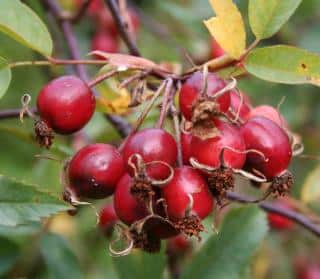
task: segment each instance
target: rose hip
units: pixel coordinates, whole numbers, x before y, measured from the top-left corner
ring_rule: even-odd
[[[112,145],[97,143],[99,144],[90,144],[79,150],[72,158],[68,166],[69,188],[78,197],[91,198],[95,199],[104,198],[110,195],[114,192],[116,185],[118,181],[124,173],[124,163],[122,157],[115,147],[111,146]]]

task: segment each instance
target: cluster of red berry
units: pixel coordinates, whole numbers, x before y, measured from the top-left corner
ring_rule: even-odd
[[[105,5],[104,0],[92,0],[89,5],[88,10],[88,15],[93,21],[95,25],[96,29],[95,33],[92,39],[91,46],[92,52],[97,50],[110,53],[114,53],[119,52],[119,32],[115,23],[109,10]],[[127,18],[128,26],[131,36],[135,37],[139,27],[139,20],[137,15],[132,9],[128,9],[125,15],[121,15],[126,19]],[[76,0],[77,7],[79,7],[83,4],[83,0]]]
[[[134,247],[152,252],[160,250],[161,239],[166,239],[182,234],[199,238],[204,228],[201,221],[213,211],[215,202],[222,207],[228,193],[233,190],[235,185],[234,174],[241,175],[260,185],[265,184],[267,194],[283,195],[289,191],[293,181],[292,176],[287,169],[295,149],[296,138],[290,131],[286,122],[277,109],[267,105],[254,108],[245,94],[237,90],[235,80],[225,81],[213,73],[195,72],[183,84],[179,93],[179,102],[181,114],[181,134],[176,139],[162,128],[153,128],[143,129],[130,135],[118,149],[108,144],[99,143],[88,145],[78,151],[65,166],[66,185],[64,191],[64,198],[74,205],[87,199],[101,199],[113,195],[113,204],[107,205],[100,214],[100,226],[107,231],[116,223],[121,230],[122,238],[128,242],[128,248],[118,254],[126,254]],[[95,98],[85,82],[73,76],[65,76],[53,80],[42,89],[37,100],[38,109],[41,119],[36,122],[36,135],[42,145],[50,146],[52,138],[52,131],[62,134],[69,134],[79,130],[90,120],[95,108]],[[183,161],[177,164],[180,150]],[[113,254],[119,253],[111,247]]]

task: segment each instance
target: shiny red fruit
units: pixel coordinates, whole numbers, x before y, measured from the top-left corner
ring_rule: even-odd
[[[120,220],[126,224],[130,225],[134,222],[146,217],[148,213],[144,205],[140,201],[140,203],[134,198],[130,192],[131,187],[133,182],[133,180],[129,174],[125,174],[120,180],[117,185],[113,198],[115,211]]]
[[[214,38],[212,38],[211,43],[211,56],[213,59],[216,58],[220,57],[226,54],[225,53],[225,52]]]
[[[201,219],[203,219],[209,215],[213,209],[214,203],[212,196],[209,191],[207,184],[203,177],[199,173],[199,172],[191,167],[187,166],[183,166],[175,169],[173,178],[166,186],[162,188],[162,195],[166,202],[168,214],[170,219],[174,221],[185,217],[186,211],[190,205],[190,200],[189,195],[191,195],[193,199],[193,204],[191,209],[191,213],[196,215]]]
[[[124,173],[124,162],[118,150],[112,146],[107,144],[101,144],[91,144],[79,150],[73,157],[69,164],[68,169],[70,188],[76,195],[77,197],[92,198],[97,199],[106,197],[110,195],[114,192],[116,185],[118,181]]]
[[[85,82],[75,76],[63,76],[53,80],[42,88],[37,98],[37,108],[41,118],[45,123],[57,133],[64,134],[69,134],[77,131],[84,127],[91,118],[95,109],[95,97]]]
[[[191,133],[181,133],[181,148],[183,160],[183,162],[185,165],[189,165],[190,164],[189,160],[191,156],[191,143],[192,137],[193,137]]]
[[[99,226],[102,231],[107,233],[110,232],[115,224],[119,219],[117,215],[116,214],[113,203],[108,203],[102,208],[99,214]]]
[[[235,126],[221,120],[215,119],[214,123],[219,132],[219,134],[214,137],[206,139],[202,139],[198,137],[194,136],[191,142],[191,157],[195,158],[201,164],[216,168],[220,167],[223,162],[221,162],[220,157],[221,152],[224,150],[223,159],[225,166],[236,169],[241,169],[245,163],[246,157],[245,151],[246,149],[245,143],[240,133],[239,129]]]
[[[239,117],[243,120],[247,120],[249,116],[251,110],[251,106],[250,102],[249,97],[242,92],[238,92],[242,95],[242,100],[238,93],[233,90],[230,93],[231,100],[230,109],[233,112],[228,114],[231,118],[232,120],[239,112]]]
[[[134,154],[138,154],[142,156],[144,162],[149,163],[147,162],[161,161],[166,163],[172,166],[175,164],[177,157],[177,145],[175,139],[168,133],[162,129],[152,128],[148,128],[140,131],[130,137],[125,144],[122,152],[124,160],[127,163],[130,157]],[[170,175],[170,171],[168,167],[159,163],[158,163],[147,166],[147,173],[151,178],[158,179],[166,179]],[[127,168],[130,173],[133,174],[133,169],[127,164]]]
[[[254,108],[250,111],[249,118],[252,118],[256,116],[262,116],[271,120],[277,124],[281,127],[288,128],[288,124],[284,118],[277,109],[271,106],[267,105],[262,105]]]
[[[288,167],[292,156],[292,152],[288,136],[279,126],[272,121],[264,117],[255,117],[249,119],[241,128],[241,133],[246,144],[247,149],[254,149],[264,154],[265,158],[257,154],[250,152],[252,153],[247,154],[247,163],[250,168],[255,169],[263,173],[268,179],[281,175]]]
[[[196,72],[182,85],[179,95],[179,99],[180,109],[183,115],[187,120],[191,121],[194,106],[200,97],[200,94],[203,87],[203,74],[200,72]],[[219,77],[213,73],[208,73],[207,94],[209,97],[213,97],[218,91],[222,89],[226,86],[226,82]],[[221,96],[216,100],[221,112],[227,112],[229,108],[230,104],[230,96],[229,92],[227,92]]]
[[[99,51],[107,52],[111,53],[115,53],[119,51],[119,46],[118,41],[116,37],[105,32],[97,32],[93,38],[91,47],[92,51],[98,50]]]

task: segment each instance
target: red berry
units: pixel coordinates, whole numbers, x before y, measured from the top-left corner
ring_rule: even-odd
[[[297,279],[319,279],[320,277],[320,267],[318,265],[312,264],[308,266],[303,270],[298,273]]]
[[[131,136],[127,141],[124,146],[122,154],[125,161],[127,163],[130,157],[134,154],[140,154],[142,157],[145,163],[156,161],[161,161],[166,163],[172,166],[175,164],[177,156],[177,145],[174,138],[168,133],[165,130],[153,128],[142,130]],[[151,178],[156,179],[163,179],[167,178],[170,174],[170,169],[164,165],[156,163],[158,164],[148,165],[147,168],[147,173]],[[127,164],[128,171],[133,175],[133,169]]]
[[[211,57],[213,58],[217,58],[222,56],[225,55],[225,52],[214,38],[212,38],[211,43]]]
[[[193,137],[191,133],[181,133],[181,148],[182,152],[183,162],[185,165],[189,165],[190,164],[189,160],[191,156],[191,141]]]
[[[195,72],[183,85],[180,90],[179,99],[180,108],[183,115],[186,119],[190,121],[192,117],[194,107],[197,101],[199,100],[201,91],[203,86],[203,74],[200,72]],[[209,97],[213,97],[218,91],[222,89],[226,86],[226,82],[213,73],[208,73],[207,94]],[[229,109],[230,103],[230,95],[228,92],[217,98],[217,104],[219,104],[219,108],[221,112],[225,112]]]
[[[62,134],[69,134],[77,131],[84,127],[87,122],[89,121],[93,114],[95,109],[95,99],[90,89],[84,81],[74,76],[63,76],[53,80],[43,87],[38,96],[37,101],[37,106],[41,119],[51,128],[56,132]]]
[[[120,180],[117,185],[114,195],[114,206],[116,213],[120,220],[128,225],[130,225],[134,222],[146,217],[148,213],[144,205],[144,204],[138,202],[131,194],[130,189],[133,183],[133,178],[131,178],[129,174],[125,174]]]
[[[103,8],[96,14],[94,18],[95,20],[98,31],[98,32],[102,32],[107,33],[114,37],[118,35],[118,31],[117,26],[109,10],[105,8]]]
[[[242,96],[242,102],[241,104],[241,99],[239,95],[236,91],[232,90],[230,93],[231,100],[230,109],[233,112],[228,114],[230,116],[232,120],[237,114],[239,111],[239,115],[242,120],[247,120],[249,116],[249,114],[251,110],[251,106],[250,101],[248,96],[241,92],[239,92]]]
[[[220,153],[224,150],[223,156],[223,160],[226,167],[237,169],[241,169],[245,162],[246,157],[245,150],[246,148],[245,143],[240,133],[239,129],[235,126],[221,120],[215,119],[214,123],[219,132],[219,134],[214,137],[206,139],[202,139],[198,137],[194,136],[191,142],[191,157],[195,158],[199,163],[215,168],[217,168],[221,166]]]
[[[190,200],[189,195],[191,195],[193,199],[193,204],[191,209],[191,213],[195,215],[201,219],[203,219],[209,215],[213,208],[214,203],[206,182],[202,176],[200,175],[198,171],[188,166],[183,166],[175,169],[173,178],[166,186],[162,188],[162,192],[163,196],[166,201],[168,214],[170,219],[174,221],[184,218],[187,210],[190,205]]]
[[[92,41],[92,47],[91,45],[92,51],[98,50],[99,51],[114,53],[118,52],[119,48],[118,42],[116,38],[112,35],[109,34],[105,32],[100,32],[96,33]]]
[[[91,1],[88,8],[88,12],[90,16],[95,16],[99,13],[104,9],[105,9],[105,7],[103,1],[104,0],[91,0]]]
[[[267,105],[262,105],[256,107],[251,110],[248,118],[252,118],[256,116],[262,116],[271,120],[277,124],[281,127],[288,128],[288,124],[284,118],[280,113],[278,110],[271,106]]]
[[[68,167],[70,189],[75,193],[77,197],[94,198],[96,199],[100,198],[104,198],[110,195],[114,192],[116,185],[118,181],[124,173],[124,162],[118,150],[112,146],[107,144],[90,144],[78,151],[73,157]]]
[[[263,156],[250,152],[252,153],[247,154],[247,163],[250,168],[255,169],[263,173],[268,179],[281,175],[287,168],[290,162],[292,156],[292,152],[288,136],[279,126],[269,119],[262,117],[255,117],[249,119],[241,128],[241,133],[246,144],[247,149],[251,149],[256,150],[264,154],[265,158]]]
[[[181,234],[180,234],[176,236],[169,239],[168,239],[167,243],[167,247],[170,252],[173,253],[183,253],[187,251],[190,248],[191,244],[189,240],[187,239],[185,235]]]
[[[119,219],[115,212],[113,203],[108,203],[102,208],[99,214],[99,226],[102,231],[108,234],[115,224]]]
[[[276,213],[269,212],[268,214],[268,218],[270,226],[275,229],[282,230],[289,230],[293,228],[294,224],[294,222],[287,218]],[[282,198],[277,200],[273,203],[278,207],[280,207],[284,209],[291,209],[292,207],[289,202],[289,201],[284,198]]]
[[[129,10],[129,17],[131,21],[132,27],[134,33],[135,35],[138,31],[140,25],[140,21],[138,15],[134,10],[130,9]]]

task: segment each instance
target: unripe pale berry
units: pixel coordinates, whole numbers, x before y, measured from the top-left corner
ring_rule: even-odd
[[[273,107],[268,105],[263,105],[255,107],[251,110],[248,116],[248,118],[252,118],[256,116],[261,116],[267,118],[271,120],[280,126],[280,127],[287,128],[289,127],[287,122],[285,119],[276,108]]]

